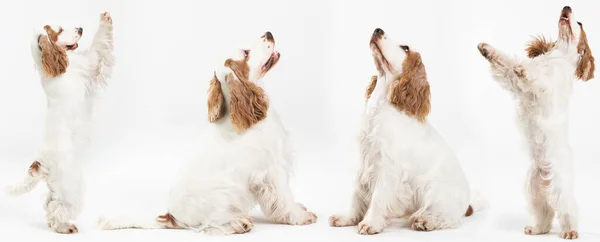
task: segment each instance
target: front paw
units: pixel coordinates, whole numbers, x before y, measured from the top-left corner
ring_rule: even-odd
[[[103,24],[112,25],[112,18],[110,14],[111,13],[105,12],[100,15],[100,22]]]
[[[317,221],[317,217],[315,213],[308,211],[302,211],[302,212],[296,215],[290,215],[287,224],[294,225],[307,225],[315,223]]]
[[[334,215],[329,218],[329,222],[330,226],[335,227],[341,227],[354,226],[358,224],[359,220],[357,217],[353,217],[341,215]]]
[[[383,230],[383,226],[384,227],[382,223],[374,223],[363,221],[358,224],[358,233],[362,235],[373,235],[379,233]]]
[[[567,231],[563,231],[560,233],[560,237],[563,239],[569,239],[567,240],[577,239],[579,236],[577,231],[575,230],[569,230]]]
[[[488,44],[486,43],[479,43],[478,45],[478,49],[481,55],[487,59],[490,59],[491,57],[495,52],[494,48]]]

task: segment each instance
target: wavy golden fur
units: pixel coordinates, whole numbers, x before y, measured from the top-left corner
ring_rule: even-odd
[[[595,61],[588,43],[587,36],[583,28],[583,26],[580,22],[580,29],[581,29],[580,33],[579,42],[577,48],[578,53],[582,56],[578,64],[576,71],[576,76],[583,81],[587,81],[594,78],[595,65]]]
[[[548,40],[543,36],[537,36],[539,37],[534,37],[532,41],[529,42],[527,48],[526,47],[527,56],[530,58],[534,58],[543,54],[547,53],[554,48],[556,42],[549,40]]]
[[[255,84],[248,80],[249,68],[245,60],[236,61],[229,59],[225,62],[225,66],[231,69],[234,72],[226,76],[226,83],[229,88],[230,98],[229,102],[230,120],[238,132],[246,130],[255,124],[266,118],[269,105],[269,100],[263,89]],[[226,111],[225,102],[225,98],[222,89],[221,84],[215,75],[210,83],[208,98],[208,116],[210,122],[214,122],[223,117]]]
[[[420,122],[424,122],[430,111],[430,89],[424,64],[423,64],[419,52],[407,52],[407,56],[402,65],[403,72],[395,78],[395,80],[390,84],[388,96],[390,103],[398,109],[405,112],[409,115],[417,118]]]
[[[42,35],[38,36],[38,44],[41,50],[41,59],[42,67],[47,78],[53,78],[63,74],[66,72],[69,64],[69,60],[65,49],[55,43],[59,33],[55,32],[48,25],[45,28],[49,36],[44,36]]]

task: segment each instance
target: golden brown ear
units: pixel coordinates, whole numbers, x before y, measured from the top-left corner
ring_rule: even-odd
[[[211,123],[215,122],[223,116],[225,112],[225,98],[221,86],[221,84],[217,78],[215,73],[212,80],[210,81],[210,85],[208,93],[208,119]]]
[[[376,86],[377,82],[377,76],[372,76],[371,79],[370,83],[366,91],[365,96],[367,100],[369,99]]]
[[[587,81],[594,78],[595,64],[595,60],[592,54],[592,52],[589,46],[586,34],[581,23],[579,24],[581,28],[579,42],[577,48],[578,53],[581,55],[576,71],[576,75],[580,80]]]
[[[548,40],[543,36],[538,36],[540,37],[534,37],[534,39],[529,42],[527,48],[526,47],[527,56],[530,58],[534,58],[549,52],[555,45],[555,42]]]
[[[241,60],[235,61],[231,59],[227,59],[225,63],[225,67],[227,67],[231,69],[237,77],[239,79],[243,81],[248,81],[249,75],[249,67],[246,61],[245,60]]]
[[[430,87],[427,78],[425,67],[418,52],[409,52],[403,63],[403,73],[397,76],[395,80],[390,85],[388,95],[389,102],[398,109],[405,112],[409,115],[417,118],[420,122],[424,122],[430,111]]]
[[[69,64],[69,61],[66,52],[66,50],[59,46],[54,42],[50,40],[48,36],[39,35],[38,38],[38,43],[41,50],[41,59],[42,67],[46,76],[47,77],[52,78],[60,75],[65,73]]]
[[[251,82],[238,79],[232,74],[227,76],[227,83],[230,89],[231,98],[230,99],[230,118],[237,131],[243,131],[249,128],[253,125],[266,118],[269,105],[268,97],[265,94],[263,89]]]

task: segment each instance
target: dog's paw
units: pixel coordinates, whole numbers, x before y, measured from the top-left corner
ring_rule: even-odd
[[[524,233],[527,235],[535,235],[546,234],[550,231],[545,231],[539,228],[532,226],[526,226],[524,229]]]
[[[486,43],[479,43],[477,47],[481,55],[487,59],[489,59],[493,54],[495,52],[493,47]]]
[[[78,233],[78,230],[76,226],[72,224],[59,224],[55,229],[56,232],[62,234],[73,234]]]
[[[100,19],[101,23],[108,24],[108,25],[112,25],[112,18],[110,14],[111,13],[105,12],[100,15]]]
[[[335,227],[339,227],[354,226],[358,224],[358,218],[352,218],[347,216],[341,215],[334,215],[329,218],[329,222],[330,226]]]
[[[251,217],[247,216],[243,216],[238,218],[235,221],[231,223],[232,229],[234,234],[243,234],[248,232],[252,230],[253,226],[253,220]]]
[[[577,239],[579,236],[577,231],[575,230],[570,230],[566,231],[563,231],[560,233],[560,237],[563,239],[569,239],[569,240],[573,239]]]
[[[379,233],[383,230],[383,226],[379,226],[368,223],[364,221],[358,224],[358,233],[362,235],[373,235]]]
[[[317,220],[317,216],[315,213],[308,211],[303,211],[299,214],[292,217],[287,223],[291,225],[307,225],[315,223]]]
[[[435,228],[434,224],[424,217],[416,217],[412,222],[410,228],[417,231],[431,231],[435,229]]]

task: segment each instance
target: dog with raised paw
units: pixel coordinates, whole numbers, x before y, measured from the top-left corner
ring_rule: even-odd
[[[518,101],[518,109],[519,123],[527,141],[531,163],[528,174],[526,190],[530,211],[533,216],[533,225],[524,227],[525,234],[533,235],[550,233],[552,222],[556,214],[561,228],[560,237],[566,239],[578,239],[578,207],[574,193],[574,181],[573,158],[568,135],[568,107],[575,80],[587,81],[594,78],[595,63],[582,23],[575,20],[572,8],[566,5],[561,11],[558,21],[558,40],[550,41],[542,37],[536,38],[530,42],[526,50],[528,58],[518,59],[510,57],[486,43],[479,43],[478,48],[482,56],[490,63],[493,79],[515,96]]]

